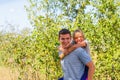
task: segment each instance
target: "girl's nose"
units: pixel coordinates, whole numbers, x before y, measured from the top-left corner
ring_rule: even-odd
[[[80,36],[78,39],[80,40]]]

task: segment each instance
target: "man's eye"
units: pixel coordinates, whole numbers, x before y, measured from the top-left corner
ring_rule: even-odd
[[[64,40],[64,38],[61,38],[61,40]]]
[[[69,38],[66,39],[69,40]]]

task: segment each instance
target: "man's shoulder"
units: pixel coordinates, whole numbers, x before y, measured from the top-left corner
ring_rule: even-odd
[[[80,47],[78,48],[77,48],[73,51],[70,53],[81,54],[79,53],[84,53],[86,51],[82,48]]]
[[[84,49],[80,47],[78,48],[77,48],[72,52],[78,55],[86,55],[87,54],[85,50],[86,49]]]
[[[79,52],[80,51],[84,51],[84,49],[80,47],[79,47],[74,50]]]

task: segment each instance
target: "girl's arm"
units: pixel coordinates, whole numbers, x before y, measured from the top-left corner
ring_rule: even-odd
[[[86,47],[87,45],[85,41],[80,42],[82,43],[74,44],[75,45],[71,44],[68,48],[64,49],[61,47],[59,47],[59,50],[62,51],[62,54],[59,55],[60,59],[62,59],[66,56],[77,48],[80,47]]]
[[[81,47],[86,47],[87,45],[86,41],[81,41],[83,42],[80,42],[76,44],[75,44],[69,48],[68,48],[67,52],[69,53],[76,49],[76,48]]]
[[[83,42],[79,42],[78,44],[75,44],[75,47],[81,47],[85,48],[87,46],[87,42],[85,41],[81,41]]]
[[[63,59],[67,54],[68,56],[68,51],[69,53],[68,48],[69,48],[73,45],[71,44],[65,48],[63,48],[60,46],[59,45],[58,50],[62,52],[59,56],[60,59]]]
[[[68,49],[63,53],[68,54],[74,50],[79,47],[86,47],[87,45],[88,44],[84,41],[81,42],[76,44],[75,44],[68,48]]]

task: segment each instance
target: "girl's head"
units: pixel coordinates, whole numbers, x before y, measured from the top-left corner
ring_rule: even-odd
[[[78,29],[74,31],[73,34],[73,41],[74,39],[75,43],[78,43],[84,41],[85,37],[84,39],[84,35],[82,31]]]

